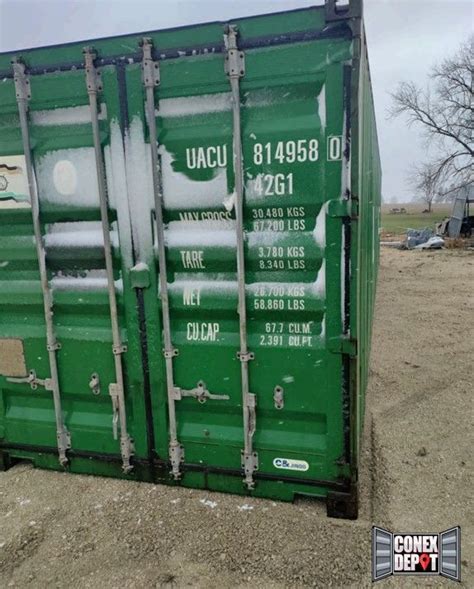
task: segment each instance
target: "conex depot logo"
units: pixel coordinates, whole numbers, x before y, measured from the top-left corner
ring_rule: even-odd
[[[372,580],[377,581],[392,575],[440,575],[460,582],[460,526],[456,527],[437,534],[424,534],[392,533],[386,530],[374,526],[372,530]]]
[[[309,465],[307,461],[283,458],[275,458],[273,461],[273,467],[280,469],[305,472],[309,469]]]

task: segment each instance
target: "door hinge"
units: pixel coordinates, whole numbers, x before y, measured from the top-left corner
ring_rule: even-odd
[[[254,480],[253,473],[258,470],[259,466],[258,456],[257,452],[245,453],[242,449],[241,454],[241,465],[245,475],[244,482],[249,490],[253,490],[255,486],[255,482]]]
[[[350,201],[351,203],[351,218],[354,219],[358,219],[359,215],[359,202],[358,198],[352,197]]]
[[[354,198],[348,199],[336,199],[328,201],[328,216],[334,218],[343,218],[358,219],[358,200]]]
[[[333,353],[347,354],[351,357],[357,356],[357,340],[346,336],[339,336],[328,339],[328,350]]]

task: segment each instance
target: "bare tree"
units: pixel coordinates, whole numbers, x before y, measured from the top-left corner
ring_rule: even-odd
[[[433,202],[435,202],[439,196],[439,188],[435,164],[422,164],[422,165],[414,169],[410,178],[410,183],[416,194],[422,201],[426,203],[429,211],[431,214]]]
[[[460,188],[474,182],[473,166],[474,148],[474,103],[473,99],[474,81],[474,35],[466,43],[462,44],[456,54],[446,59],[432,69],[430,76],[431,88],[425,91],[412,82],[402,82],[392,95],[393,105],[390,111],[390,116],[406,115],[409,127],[414,124],[421,125],[424,131],[428,147],[433,146],[435,154],[431,160],[418,168],[420,185],[426,186],[426,190],[431,191],[426,184],[428,175],[430,176],[429,184],[439,187],[440,198],[447,198]]]

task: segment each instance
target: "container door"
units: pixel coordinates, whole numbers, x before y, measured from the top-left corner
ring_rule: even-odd
[[[348,58],[342,42],[329,40],[233,53],[238,39],[227,38],[223,54],[189,55],[153,63],[157,80],[129,69],[129,83],[141,84],[141,103],[134,98],[130,131],[136,180],[145,176],[150,161],[157,174],[146,190],[154,192],[161,214],[152,214],[153,204],[131,218],[136,230],[148,238],[148,253],[143,252],[143,262],[150,265],[156,300],[147,304],[148,317],[158,322],[156,331],[148,330],[150,366],[165,375],[154,393],[168,404],[154,417],[158,456],[171,462],[174,476],[190,482],[199,470],[206,470],[207,485],[242,488],[242,481],[219,483],[211,473],[240,472],[248,488],[254,488],[256,479],[333,481],[344,474],[344,395],[341,347],[344,328],[344,249],[343,216],[347,214],[344,156],[345,145],[343,89],[343,69],[339,59]],[[239,287],[243,281],[245,297],[245,339],[243,343]],[[242,142],[243,165],[240,191],[238,151]],[[243,268],[239,256],[239,240],[244,244]],[[144,47],[145,73],[150,65]],[[152,151],[157,141],[157,167]]]
[[[114,66],[103,67],[101,77],[95,70],[92,57],[86,80],[85,69],[47,73],[29,72],[19,61],[15,66],[15,79],[5,80],[1,87],[2,110],[0,148],[0,174],[7,185],[1,193],[0,212],[0,439],[12,450],[42,448],[53,453],[57,450],[64,465],[70,456],[112,455],[127,473],[131,457],[147,456],[139,324],[135,292],[132,287],[130,271],[134,264],[120,119],[118,74]],[[84,66],[82,54],[79,50],[75,58]]]

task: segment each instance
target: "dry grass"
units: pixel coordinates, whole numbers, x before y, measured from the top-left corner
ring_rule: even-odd
[[[452,207],[451,203],[435,205],[431,213],[422,213],[425,208],[425,203],[407,203],[405,204],[386,204],[382,205],[382,213],[381,226],[383,235],[398,235],[405,234],[408,229],[419,229],[427,227],[434,229],[437,223],[441,222],[445,217],[450,216]],[[401,214],[399,213],[390,213],[391,208],[405,208],[406,212]]]
[[[465,249],[472,246],[473,240],[472,238],[454,238],[444,237],[445,244],[445,248],[450,249]]]

